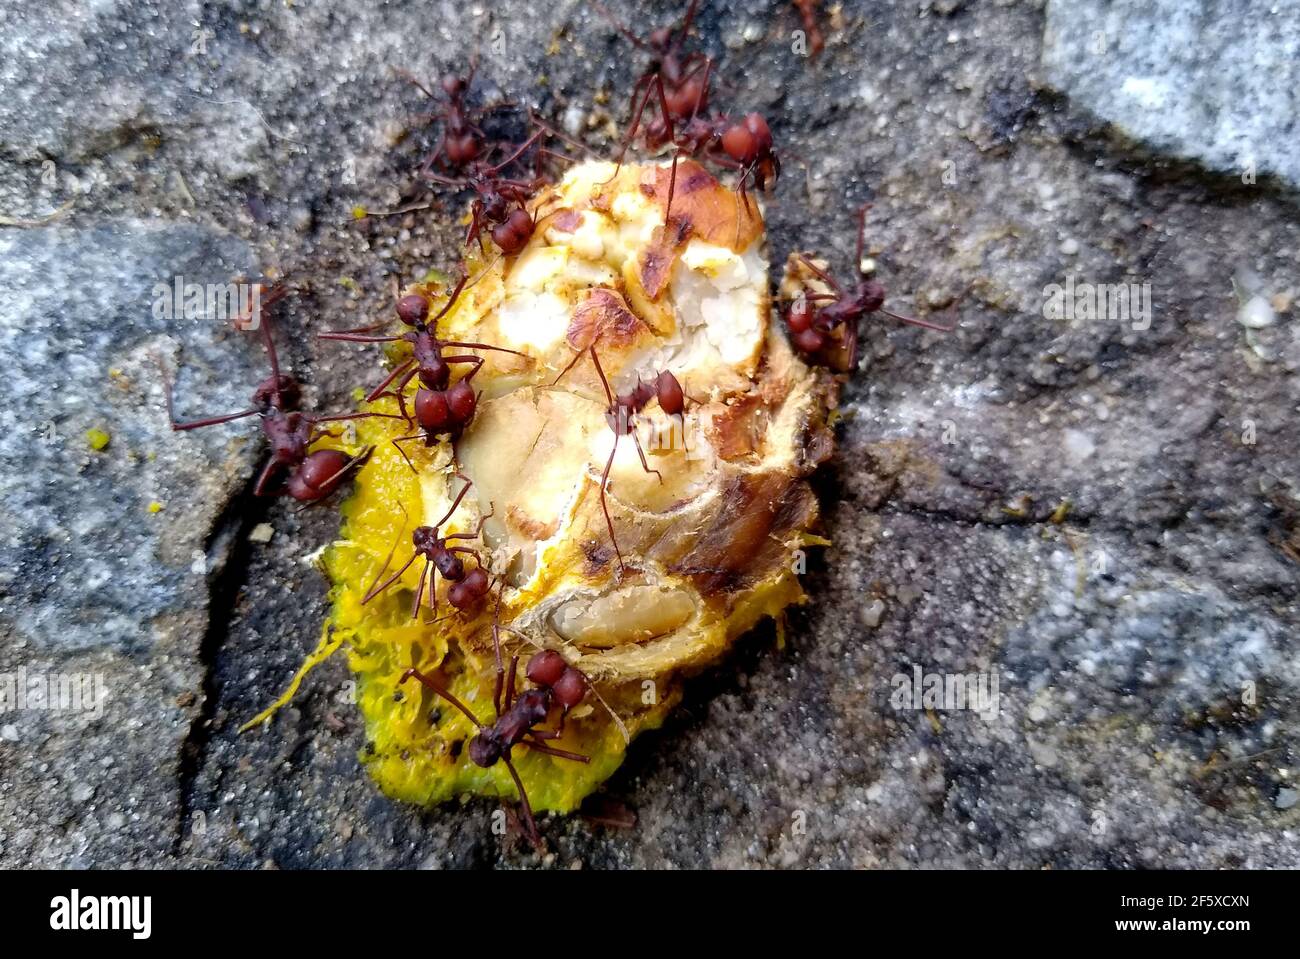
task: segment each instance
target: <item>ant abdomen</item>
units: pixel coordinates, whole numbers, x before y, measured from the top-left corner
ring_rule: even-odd
[[[457,609],[468,613],[476,611],[490,588],[490,583],[486,572],[480,566],[470,571],[458,582],[453,582],[448,591],[448,602]]]
[[[521,251],[532,237],[534,230],[534,224],[531,216],[524,209],[515,209],[503,222],[492,228],[491,235],[494,242],[506,255],[514,255]]]
[[[313,502],[327,496],[337,488],[347,467],[351,461],[349,456],[340,450],[327,449],[315,451],[307,456],[297,470],[290,475],[287,484],[289,494],[301,502]]]
[[[680,383],[670,371],[664,370],[658,376],[656,380],[656,394],[661,408],[666,415],[675,416],[682,414],[684,410],[685,396]]]

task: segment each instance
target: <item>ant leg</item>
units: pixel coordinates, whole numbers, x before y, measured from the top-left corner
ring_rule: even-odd
[[[334,422],[368,418],[383,418],[402,419],[409,422],[410,417],[396,414],[387,414],[375,412],[355,412],[346,414],[334,414],[323,416],[312,416],[308,418],[310,423]]]
[[[250,409],[240,412],[192,421],[179,423],[172,419],[171,428],[175,431],[181,431],[205,427],[219,424],[258,414],[258,409]],[[169,419],[171,416],[171,399],[169,390],[167,400]]]
[[[458,349],[482,349],[510,353],[514,355],[525,357],[529,357],[529,354],[510,349],[483,343],[439,340],[439,344],[443,347],[450,347]]]
[[[502,713],[501,697],[503,692],[504,676],[504,668],[501,654],[499,617],[504,583],[499,580],[492,632],[496,673],[493,702],[494,704],[495,716],[499,719]]]
[[[505,764],[515,784],[519,794],[520,803],[527,825],[530,840],[536,848],[541,849],[541,841],[529,802],[521,780],[513,764],[509,758],[503,755],[502,760]]]
[[[404,671],[397,685],[402,685],[409,679],[413,677],[419,681],[425,687],[430,689],[458,709],[480,730],[485,728],[465,704],[438,683],[413,666]]]
[[[404,338],[398,335],[373,336],[346,330],[339,331],[328,331],[316,334],[319,339],[367,344],[376,343],[394,342]]]
[[[419,553],[413,553],[412,557],[395,573],[381,584],[372,586],[362,599],[362,605],[365,605],[377,595],[385,590],[400,578],[418,557]],[[387,569],[387,559],[383,569]],[[391,560],[391,551],[388,559]],[[382,569],[379,575],[382,575]]]
[[[276,475],[282,465],[277,459],[271,458],[264,467],[260,473],[257,481],[254,486],[253,491],[253,496],[261,496],[272,495],[267,493],[266,488],[272,477]]]
[[[544,745],[544,744],[526,739],[521,742],[522,744],[533,750],[541,753],[584,763],[588,763],[591,758],[585,755]]]
[[[495,505],[491,503],[489,513],[481,515],[478,523],[473,533],[462,533],[452,534],[445,537],[446,540],[457,539],[477,539],[481,534],[483,528],[487,520],[493,516],[495,512]]]
[[[631,432],[632,437],[640,459],[643,468],[647,474],[653,473],[658,477],[661,484],[664,482],[663,477],[661,472],[648,466],[648,463],[635,428]]]
[[[509,711],[514,701],[517,672],[518,656],[516,655],[512,657],[506,679],[503,703],[505,710]]]
[[[366,595],[367,599],[363,599],[363,604],[379,592],[374,589],[379,580],[387,570],[398,544],[405,533],[409,516],[399,502],[399,507],[403,513],[404,521],[398,532],[381,568],[376,574],[369,587]],[[412,561],[416,558],[413,554]]]
[[[499,172],[511,163],[518,159],[540,139],[543,131],[538,130],[524,141],[514,152],[494,166],[489,168],[486,172],[489,176]]]
[[[879,312],[899,321],[908,324],[935,331],[949,333],[953,331],[957,325],[956,321],[950,325],[944,325],[935,323],[896,313],[887,309],[881,308]]]
[[[426,557],[426,565],[420,574],[418,587],[413,602],[411,615],[413,619],[418,617],[419,609],[424,596],[427,582],[428,583],[430,595],[434,594],[436,583],[429,583],[429,575],[431,567],[431,561]]]
[[[413,375],[415,371],[415,360],[411,359],[395,368],[366,398],[366,402],[374,402],[378,397],[395,380],[407,373]],[[401,392],[409,381],[410,375],[396,387],[397,393]]]
[[[163,379],[164,397],[170,424],[172,431],[182,431],[216,425],[257,414],[261,411],[254,408],[233,413],[186,422],[177,422],[174,414],[173,395],[173,386],[161,357],[155,353],[154,358],[158,365]]]
[[[570,372],[579,361],[592,347],[578,351],[573,358],[560,373],[553,382],[552,386],[558,385],[561,379]],[[608,393],[608,389],[605,391]]]
[[[408,442],[425,438],[423,433],[412,434],[412,435],[393,439],[392,442],[406,461],[411,470],[418,473],[411,459],[401,445],[404,442]]]
[[[829,286],[837,294],[842,295],[842,290],[837,281],[826,271],[822,269],[815,264],[804,254],[798,254],[796,258],[807,269]]]
[[[861,271],[861,265],[863,257],[866,223],[866,216],[872,205],[871,201],[866,201],[858,210],[859,227],[856,248],[856,257],[855,268]]]
[[[463,380],[469,381],[479,372],[485,361],[483,357],[471,355],[460,355],[458,356],[444,356],[443,361],[448,364],[456,363],[459,364],[473,364],[473,368],[462,377]]]
[[[616,160],[616,170],[606,183],[618,176],[628,148],[631,146],[641,122],[644,111],[650,99],[651,90],[654,85],[658,83],[661,99],[663,98],[662,80],[658,74],[653,74],[646,85],[645,93],[641,97],[640,104],[635,108],[630,125],[624,139]]]
[[[616,537],[611,517],[607,506],[606,495],[606,489],[609,475],[617,448],[619,435],[615,433],[615,441],[608,458],[602,475],[600,496],[602,509],[606,520],[609,533],[618,558],[621,572],[626,569]]]
[[[472,485],[472,482],[466,479],[465,484],[456,496],[447,512],[433,527],[437,529],[449,520],[456,510]]]

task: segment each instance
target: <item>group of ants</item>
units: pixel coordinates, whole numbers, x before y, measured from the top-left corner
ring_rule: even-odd
[[[431,447],[443,436],[455,441],[473,420],[479,399],[471,383],[485,361],[475,350],[527,355],[491,344],[440,339],[436,328],[470,282],[463,271],[436,314],[429,297],[415,292],[396,299],[395,311],[404,333],[376,334],[385,324],[321,333],[320,338],[357,343],[408,343],[412,354],[366,395],[367,402],[393,397],[400,411],[313,415],[299,410],[300,386],[292,376],[281,372],[269,323],[259,324],[271,369],[245,410],[186,422],[176,421],[168,387],[167,406],[172,430],[191,430],[257,416],[271,452],[252,489],[256,496],[288,495],[308,507],[325,501],[372,450],[351,456],[339,449],[310,449],[322,436],[340,436],[326,425],[370,417],[399,419],[418,430],[393,442],[410,465],[401,443],[422,440]],[[691,0],[680,22],[639,37],[596,4],[624,37],[649,57],[633,90],[631,119],[617,158],[618,166],[638,137],[649,153],[673,152],[664,222],[671,222],[678,161],[686,156],[736,173],[739,199],[749,210],[748,188],[769,191],[779,178],[780,164],[767,121],[757,112],[738,117],[708,111],[712,60],[700,52],[682,53],[700,0]],[[555,140],[584,151],[588,148],[528,111],[529,135],[515,146],[487,135],[484,117],[504,104],[474,107],[470,103],[471,75],[444,75],[439,98],[410,75],[403,76],[440,105],[419,120],[441,126],[437,145],[420,164],[415,177],[444,190],[473,195],[466,245],[491,243],[502,257],[521,253],[538,228],[538,210],[528,211],[530,201],[547,183],[541,158],[572,160],[549,144]],[[470,760],[484,769],[503,762],[517,788],[527,838],[540,849],[540,834],[511,753],[516,746],[578,763],[590,758],[547,743],[563,736],[564,716],[587,697],[590,679],[551,648],[532,655],[524,670],[531,686],[516,694],[518,654],[504,662],[499,618],[502,582],[498,579],[492,636],[495,656],[494,723],[484,723],[438,679],[412,666],[401,675],[399,686],[413,678],[465,715],[477,731],[467,744]],[[812,260],[802,256],[802,264],[826,286],[822,292],[806,291],[787,307],[784,318],[793,346],[806,360],[846,371],[855,366],[859,320],[876,311],[929,329],[951,329],[883,310],[884,287],[862,274],[848,290]],[[381,583],[392,553],[361,602],[368,603],[391,586],[421,557],[425,560],[411,609],[417,619],[423,602],[437,614],[436,575],[448,582],[447,600],[457,613],[472,619],[480,613],[494,585],[479,550],[463,543],[479,539],[489,511],[471,532],[441,533],[471,487],[470,479],[457,471],[464,484],[439,522],[414,528],[412,557]],[[637,438],[635,418],[655,399],[666,416],[683,416],[687,397],[675,376],[667,369],[621,394],[613,393],[593,343],[579,351],[562,375],[588,353],[607,396],[605,418],[615,438],[601,481],[601,505],[621,569],[625,569],[604,495],[619,438],[631,435],[646,473],[653,473]],[[278,284],[260,299],[267,308],[290,292]],[[866,206],[860,210],[857,261],[861,265]],[[406,387],[418,377],[412,412],[406,405]],[[840,364],[827,357],[832,341],[839,345]],[[557,728],[541,728],[558,709]],[[453,366],[467,367],[453,384]],[[519,172],[531,152],[532,171]]]

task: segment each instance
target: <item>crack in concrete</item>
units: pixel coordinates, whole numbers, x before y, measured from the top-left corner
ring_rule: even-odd
[[[216,686],[216,660],[229,635],[235,600],[244,583],[252,547],[247,534],[263,518],[265,507],[259,508],[252,492],[260,469],[250,474],[243,489],[229,500],[213,524],[213,532],[206,551],[210,566],[217,570],[209,576],[208,623],[198,649],[199,662],[203,670],[200,707],[181,744],[178,780],[178,819],[172,854],[180,858],[186,840],[190,835],[189,825],[194,809],[194,792],[199,774],[204,765],[219,696]],[[223,557],[215,564],[212,557]]]

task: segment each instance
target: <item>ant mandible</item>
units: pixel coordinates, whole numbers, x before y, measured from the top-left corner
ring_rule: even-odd
[[[642,466],[646,473],[656,475],[662,484],[663,478],[661,471],[650,468],[636,429],[635,417],[654,399],[658,400],[661,409],[667,416],[680,416],[684,414],[685,396],[682,386],[673,374],[665,369],[648,382],[638,377],[636,386],[624,394],[614,395],[603,370],[593,343],[584,352],[589,353],[606,395],[605,420],[614,434],[614,441],[602,473],[600,499],[607,526],[619,563],[620,573],[627,571],[607,505],[606,490],[620,437],[631,435]],[[580,352],[556,379],[556,383],[582,358]]]
[[[867,213],[870,207],[868,202],[858,210],[859,228],[856,251],[859,279],[852,289],[844,290],[831,274],[814,264],[807,255],[799,254],[797,258],[807,270],[827,285],[830,292],[817,294],[804,289],[787,309],[785,318],[794,346],[812,362],[820,362],[841,372],[852,370],[856,365],[860,319],[875,311],[905,323],[940,332],[951,332],[956,325],[943,325],[896,313],[883,307],[886,293],[884,286],[862,272],[863,253]],[[844,330],[840,344],[835,342],[835,333]],[[839,346],[829,355],[827,349]]]
[[[291,376],[281,373],[269,321],[264,318],[261,324],[265,348],[269,358],[271,373],[254,391],[251,408],[233,413],[184,422],[176,421],[170,383],[165,383],[167,409],[172,431],[183,431],[217,425],[255,415],[260,417],[261,427],[270,444],[271,453],[252,490],[255,496],[273,496],[287,493],[300,502],[310,505],[322,501],[338,488],[346,474],[368,456],[369,448],[352,457],[340,450],[325,449],[308,452],[317,437],[316,428],[321,423],[371,417],[391,417],[380,413],[359,413],[324,416],[311,416],[296,410],[301,392],[298,382]],[[268,306],[288,295],[286,287],[277,287],[262,298],[262,306]],[[271,481],[286,475],[285,481],[273,487]],[[319,435],[339,435],[326,432]]]
[[[414,469],[401,443],[422,438],[430,445],[438,434],[458,435],[473,420],[478,400],[471,381],[485,363],[484,358],[473,354],[444,355],[444,348],[490,350],[527,358],[525,353],[484,343],[441,340],[436,335],[437,322],[450,311],[467,284],[468,276],[464,272],[438,313],[429,318],[431,304],[426,296],[414,292],[397,300],[396,311],[399,321],[412,328],[405,333],[393,335],[370,335],[361,330],[347,330],[322,333],[321,338],[348,342],[375,343],[404,341],[412,345],[413,356],[397,366],[365,399],[370,403],[385,395],[395,396],[406,422],[413,420],[406,407],[404,389],[418,375],[420,384],[415,396],[414,419],[422,429],[420,433],[395,439],[394,444]],[[451,368],[453,364],[469,364],[472,368],[454,384],[450,386]]]
[[[498,666],[494,703],[496,720],[491,726],[481,723],[471,710],[440,683],[414,667],[408,668],[399,680],[399,685],[413,677],[464,714],[478,730],[468,745],[468,753],[473,764],[487,769],[499,761],[504,763],[517,789],[530,840],[539,849],[541,840],[523,783],[511,759],[512,748],[521,744],[534,751],[577,762],[589,763],[589,756],[547,745],[546,741],[562,736],[563,717],[585,698],[591,683],[584,673],[567,663],[561,654],[553,650],[542,650],[531,657],[524,673],[534,685],[515,696],[518,656],[513,657],[503,686],[498,624],[494,623],[493,636]],[[559,727],[553,730],[538,729],[556,705],[562,710]]]
[[[468,478],[456,473],[465,483],[444,516],[431,526],[417,526],[412,533],[413,553],[410,559],[383,583],[377,583],[391,560],[391,553],[377,577],[376,582],[361,600],[363,606],[397,581],[416,560],[423,556],[425,561],[412,607],[412,618],[417,618],[427,584],[429,609],[437,616],[436,577],[439,573],[449,584],[448,601],[455,609],[470,615],[476,614],[490,588],[490,582],[479,550],[464,546],[449,546],[448,542],[478,539],[487,520],[493,514],[493,510],[482,516],[473,532],[440,535],[440,529],[456,511],[473,483]],[[477,566],[467,571],[458,553],[474,558]]]

